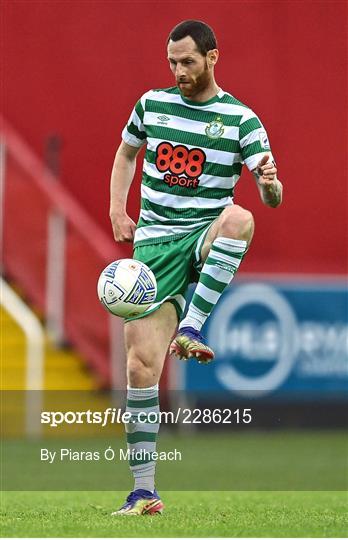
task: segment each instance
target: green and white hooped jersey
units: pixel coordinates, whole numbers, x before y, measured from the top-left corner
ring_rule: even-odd
[[[167,89],[151,90],[145,93],[137,103],[122,134],[123,141],[132,146],[139,147],[148,143],[144,160],[141,193],[141,211],[135,235],[135,246],[147,245],[176,239],[214,220],[224,208],[233,204],[233,189],[240,176],[243,163],[251,170],[255,169],[262,156],[266,153],[272,157],[266,131],[253,111],[222,89],[215,97],[204,103],[191,102],[181,95],[177,87]]]

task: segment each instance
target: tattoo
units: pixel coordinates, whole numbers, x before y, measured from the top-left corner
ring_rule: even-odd
[[[261,185],[262,196],[264,203],[271,207],[275,207],[279,205],[281,201],[282,197],[282,185],[280,181],[276,179],[272,184],[265,185]]]

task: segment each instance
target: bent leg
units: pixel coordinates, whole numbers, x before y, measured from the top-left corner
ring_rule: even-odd
[[[251,212],[237,205],[234,205],[225,209],[212,225],[203,244],[201,251],[201,256],[203,263],[206,260],[209,252],[215,239],[221,237],[239,240],[243,240],[247,242],[247,248],[250,244],[254,233],[254,220]]]
[[[187,314],[180,324],[179,330],[185,332],[185,328],[191,328],[199,332],[215,306],[224,290],[233,278],[251,242],[254,230],[254,221],[251,213],[237,205],[225,209],[217,220],[212,225],[203,244],[201,252],[201,258],[204,263],[196,289],[191,301]]]
[[[137,452],[137,457],[130,457],[130,467],[134,476],[135,484],[134,490],[141,489],[152,492],[154,491],[155,461],[151,459],[150,453],[156,451],[156,440],[160,422],[153,422],[154,415],[159,413],[158,385],[170,341],[177,325],[177,315],[174,306],[167,301],[155,312],[146,317],[125,323],[125,340],[127,355],[127,412],[131,413],[133,422],[126,424],[127,440],[128,449],[132,454]],[[151,422],[143,421],[151,412]],[[140,413],[142,418],[137,419]]]

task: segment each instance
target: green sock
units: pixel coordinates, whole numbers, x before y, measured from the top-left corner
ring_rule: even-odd
[[[242,260],[247,248],[247,242],[243,240],[237,240],[223,237],[219,237],[214,240],[206,260],[201,271],[199,280],[193,296],[186,316],[179,325],[179,329],[189,326],[194,328],[199,331],[209,316],[227,285],[231,282]]]
[[[127,447],[131,454],[129,462],[135,481],[134,490],[138,489],[142,489],[153,492],[156,462],[152,459],[150,454],[156,451],[156,444],[157,434],[159,430],[159,421],[153,422],[159,412],[159,408],[158,385],[146,388],[135,388],[127,387],[127,403],[126,412],[131,412],[133,421],[125,424],[127,436]],[[144,421],[149,413],[151,413],[150,421]],[[138,457],[132,457],[135,452],[142,454]],[[141,413],[140,421],[137,421],[139,413]]]

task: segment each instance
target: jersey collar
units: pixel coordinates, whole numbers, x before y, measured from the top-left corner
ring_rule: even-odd
[[[220,100],[224,94],[224,91],[221,89],[219,89],[219,92],[214,96],[208,100],[204,102],[198,102],[190,100],[186,98],[180,93],[180,96],[183,102],[191,106],[200,107],[206,106],[216,102]]]

